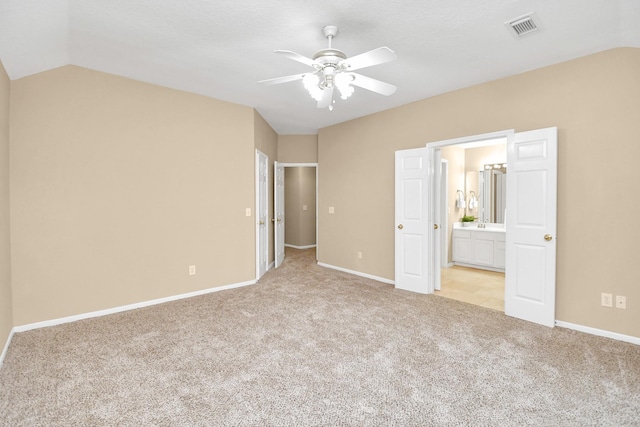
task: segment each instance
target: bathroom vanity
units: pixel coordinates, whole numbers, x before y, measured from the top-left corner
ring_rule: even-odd
[[[480,228],[476,225],[469,227],[462,227],[461,223],[454,224],[452,243],[452,258],[455,265],[463,266],[482,269],[501,272],[505,272],[505,230],[503,224],[486,224],[484,228]]]

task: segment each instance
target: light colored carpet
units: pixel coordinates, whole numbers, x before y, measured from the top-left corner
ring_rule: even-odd
[[[268,272],[258,284],[114,315],[16,334],[0,374],[0,426],[72,426],[159,425],[163,426],[260,425],[398,425],[405,426],[442,425],[640,426],[640,347],[559,328],[551,329],[510,318],[499,312],[432,295],[426,296],[396,290],[391,286],[316,266],[313,250],[288,249],[285,264],[277,270]]]

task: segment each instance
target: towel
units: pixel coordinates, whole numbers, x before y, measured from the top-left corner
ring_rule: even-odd
[[[472,195],[469,199],[469,209],[472,210],[477,209],[478,204],[477,199],[476,197]]]

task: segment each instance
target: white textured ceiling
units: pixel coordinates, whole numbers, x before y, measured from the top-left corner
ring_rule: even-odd
[[[608,49],[623,46],[640,47],[640,0],[323,0],[0,0],[0,57],[10,78],[15,79],[61,66],[71,64],[199,94],[256,108],[279,134],[311,134],[324,127],[460,88],[496,79]],[[397,52],[397,61],[360,70],[362,74],[394,84],[399,88],[393,96],[385,97],[357,88],[353,96],[345,101],[338,100],[333,111],[320,110],[298,81],[275,86],[259,86],[255,81],[309,71],[306,66],[273,53],[277,49],[290,50],[309,57],[327,44],[321,29],[330,24],[340,28],[332,45],[351,56],[385,45]],[[503,22],[533,11],[542,30],[517,40],[508,31]]]

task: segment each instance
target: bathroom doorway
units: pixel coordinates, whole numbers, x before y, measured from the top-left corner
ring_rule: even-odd
[[[498,166],[501,174],[506,173],[506,137],[477,141],[453,145],[441,148],[442,165],[441,193],[440,204],[441,248],[440,289],[435,290],[436,295],[504,312],[505,277],[504,268],[504,246],[505,242],[504,205],[506,194],[505,188],[492,182],[490,178],[496,175]],[[471,227],[462,227],[462,217],[474,217]],[[491,251],[490,257],[486,252]]]

